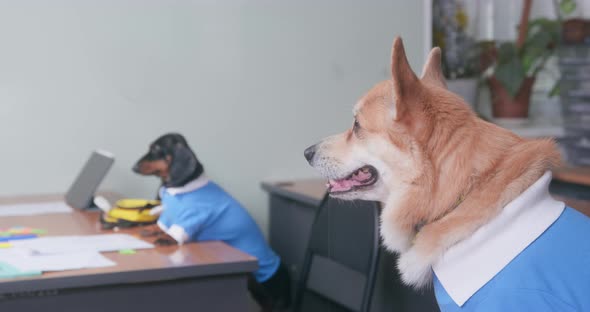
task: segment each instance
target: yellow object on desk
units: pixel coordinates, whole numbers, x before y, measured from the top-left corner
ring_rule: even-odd
[[[136,199],[121,199],[115,203],[115,207],[102,215],[101,221],[104,228],[111,228],[119,226],[122,227],[129,227],[137,225],[142,225],[155,223],[158,218],[158,211],[160,208],[160,201],[156,200]]]

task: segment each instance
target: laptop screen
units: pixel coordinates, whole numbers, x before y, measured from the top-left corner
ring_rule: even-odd
[[[82,209],[91,207],[94,196],[96,191],[111,167],[114,161],[114,156],[109,152],[97,150],[93,152],[88,160],[69,189],[65,196],[66,203],[72,207]]]

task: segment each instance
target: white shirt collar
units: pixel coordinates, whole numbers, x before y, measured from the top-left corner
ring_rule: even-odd
[[[209,181],[208,177],[203,173],[198,178],[193,180],[181,187],[175,187],[163,188],[167,193],[174,196],[174,195],[191,192],[196,190],[206,185]]]
[[[565,207],[564,203],[554,200],[549,193],[548,188],[552,176],[549,170],[538,180],[520,195],[503,208],[501,213],[487,224],[478,229],[473,235],[448,249],[433,267],[433,271],[448,294],[457,305],[461,306],[474,294],[496,275],[549,227],[561,214]]]

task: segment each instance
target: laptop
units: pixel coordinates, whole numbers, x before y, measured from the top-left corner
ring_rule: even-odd
[[[114,161],[114,157],[110,152],[99,150],[93,152],[73,183],[70,187],[65,196],[65,200],[68,205],[74,208],[82,209],[91,208],[93,205],[93,201],[95,193],[99,186],[110,169]]]

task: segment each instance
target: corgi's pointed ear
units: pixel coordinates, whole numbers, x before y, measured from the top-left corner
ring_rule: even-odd
[[[418,83],[418,79],[412,70],[407,60],[404,48],[403,43],[400,37],[396,37],[393,43],[392,51],[391,70],[394,95],[394,119],[400,119],[406,109],[404,105],[406,103],[405,99],[413,93]]]
[[[426,83],[433,84],[445,88],[447,87],[442,69],[441,58],[441,49],[438,47],[434,47],[431,51],[424,66],[422,73],[421,80]]]

